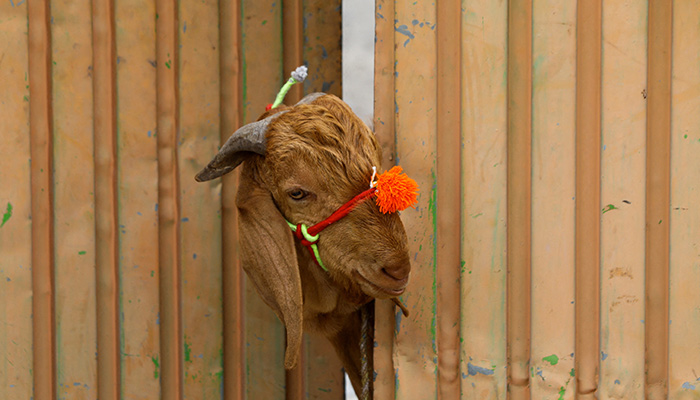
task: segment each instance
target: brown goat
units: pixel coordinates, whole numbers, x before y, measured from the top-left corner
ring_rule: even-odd
[[[291,369],[297,364],[303,329],[320,333],[332,343],[356,391],[360,390],[360,307],[375,298],[394,298],[404,292],[408,282],[410,267],[406,233],[397,213],[382,214],[373,200],[362,202],[346,217],[331,225],[321,233],[318,243],[320,258],[328,271],[322,270],[304,246],[296,241],[286,221],[311,226],[326,218],[342,205],[369,187],[373,167],[381,164],[381,153],[374,135],[343,101],[332,95],[317,93],[308,96],[293,107],[279,107],[262,115],[259,120],[236,131],[209,164],[195,177],[199,181],[214,179],[230,171],[243,162],[236,203],[238,207],[242,265],[260,295],[286,326],[287,338],[285,367]]]

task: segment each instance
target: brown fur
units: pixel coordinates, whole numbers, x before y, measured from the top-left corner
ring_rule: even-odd
[[[325,94],[309,104],[293,106],[271,122],[266,135],[267,144],[265,156],[251,155],[244,164],[237,200],[240,217],[242,264],[261,296],[285,324],[287,331],[287,352],[284,366],[291,368],[296,366],[303,329],[319,333],[327,338],[334,346],[357,392],[360,384],[360,358],[359,347],[360,327],[359,308],[374,298],[390,298],[401,294],[407,285],[410,267],[405,230],[397,214],[383,215],[372,199],[361,204],[346,217],[321,232],[318,245],[321,258],[329,271],[322,270],[309,255],[307,249],[294,239],[285,219],[295,224],[302,223],[310,226],[326,218],[339,207],[368,187],[373,167],[381,164],[379,147],[373,134],[348,106],[335,96]],[[302,200],[293,200],[288,193],[300,188],[309,194]]]

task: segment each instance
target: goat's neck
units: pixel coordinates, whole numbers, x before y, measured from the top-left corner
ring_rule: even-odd
[[[297,242],[296,244],[303,296],[303,310],[305,323],[313,329],[328,331],[329,327],[324,326],[326,322],[334,325],[348,316],[358,310],[360,306],[370,300],[368,296],[360,293],[354,295],[346,288],[341,287],[338,283],[334,281],[329,272],[319,267],[309,254],[307,249]]]

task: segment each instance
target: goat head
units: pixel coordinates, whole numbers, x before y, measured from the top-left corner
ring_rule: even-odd
[[[287,222],[311,226],[326,218],[356,195],[369,187],[373,167],[381,164],[381,153],[374,135],[343,101],[332,95],[315,92],[292,107],[280,107],[267,112],[256,122],[244,126],[235,132],[211,161],[195,178],[199,181],[207,181],[227,173],[243,163],[236,202],[239,214],[242,265],[260,295],[285,325],[287,333],[285,368],[296,366],[304,329],[320,332],[330,340],[357,390],[359,383],[359,308],[374,298],[394,298],[402,294],[408,283],[410,267],[405,230],[397,213],[382,214],[373,200],[360,203],[349,215],[323,230],[317,243],[319,256],[328,271],[322,270],[313,257],[294,237]]]

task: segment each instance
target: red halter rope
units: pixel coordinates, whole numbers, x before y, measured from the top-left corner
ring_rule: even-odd
[[[348,215],[358,204],[375,195],[377,191],[377,187],[373,187],[361,193],[340,207],[326,219],[306,229],[303,224],[297,224],[292,234],[308,249],[315,262],[325,270],[325,266],[323,265],[317,252],[314,248],[314,246],[318,240],[318,234],[327,227]]]

